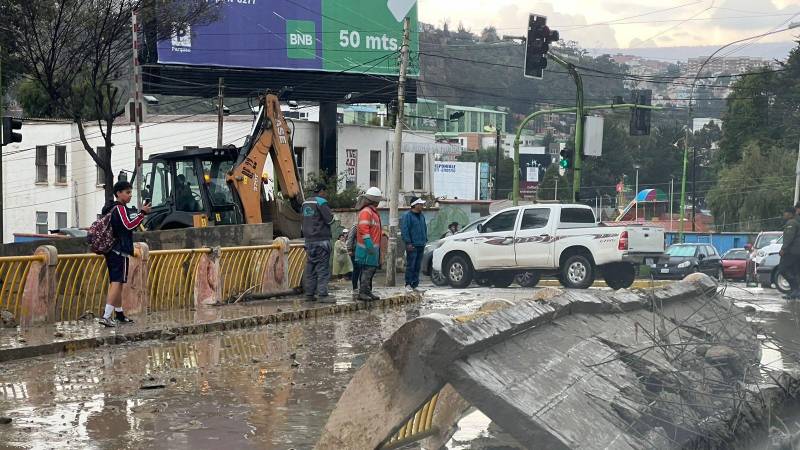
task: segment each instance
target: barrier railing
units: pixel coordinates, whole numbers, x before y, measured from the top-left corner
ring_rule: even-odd
[[[18,317],[20,313],[21,302],[28,273],[33,263],[37,261],[45,262],[46,258],[39,255],[34,256],[16,257],[0,257],[0,310],[8,310]]]
[[[281,245],[274,244],[266,246],[221,248],[220,274],[222,282],[222,298],[227,299],[246,293],[260,293],[265,274],[269,266],[271,257],[277,257]]]
[[[92,254],[80,254],[76,255],[61,255],[56,266],[56,292],[55,321],[65,321],[76,320],[89,310],[96,315],[101,314],[106,301],[108,285],[108,270],[103,256]]]
[[[203,254],[211,254],[211,249],[182,249],[180,250],[170,250],[150,251],[149,256],[149,265],[147,283],[147,290],[149,297],[149,309],[153,311],[160,311],[187,308],[193,304],[193,291],[197,274],[197,267]]]
[[[289,273],[289,286],[293,288],[302,286],[301,285],[307,257],[304,246],[303,244],[291,244],[288,257]]]
[[[399,429],[397,433],[388,440],[381,448],[383,450],[389,450],[399,448],[412,442],[418,441],[438,432],[437,428],[433,426],[433,418],[439,395],[438,391],[431,399],[427,402]]]
[[[138,312],[185,309],[201,302],[205,303],[234,298],[245,293],[280,293],[301,285],[306,256],[303,244],[292,244],[287,248],[288,242],[280,240],[271,245],[221,248],[217,254],[212,248],[148,251],[145,244],[137,244],[136,255],[131,259],[128,282],[123,289],[123,303]],[[76,321],[89,312],[97,316],[102,313],[108,293],[108,270],[103,256],[92,254],[57,255],[54,247],[40,247],[35,256],[13,257],[0,257],[0,310],[8,310],[16,317],[26,317],[25,323],[40,323],[46,321]]]

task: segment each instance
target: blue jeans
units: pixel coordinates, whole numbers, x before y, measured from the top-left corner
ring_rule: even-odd
[[[414,251],[406,251],[406,261],[405,284],[415,288],[419,286],[419,276],[421,268],[421,265],[424,253],[424,246],[414,246]]]

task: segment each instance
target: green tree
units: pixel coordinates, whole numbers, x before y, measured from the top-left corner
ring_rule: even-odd
[[[550,200],[571,201],[572,179],[571,175],[566,173],[563,177],[559,175],[559,168],[558,164],[551,164],[546,170],[539,187],[537,197],[540,200]],[[556,183],[557,185],[557,196],[556,193]]]
[[[28,107],[50,115],[70,119],[76,124],[81,141],[85,150],[105,174],[105,195],[107,200],[113,198],[114,175],[111,166],[113,143],[112,136],[115,120],[125,113],[131,75],[132,43],[131,17],[134,10],[138,11],[150,38],[159,39],[170,37],[174,29],[214,21],[218,16],[219,4],[203,0],[97,0],[93,1],[65,0],[57,2],[44,0],[7,0],[1,3],[0,30],[9,34],[15,43],[13,58],[17,61],[25,74],[36,86],[22,86],[23,98]],[[86,137],[85,127],[87,123],[98,123],[107,152],[99,154]],[[42,98],[49,99],[50,105],[42,106]]]
[[[796,159],[796,152],[774,147],[764,149],[753,141],[742,150],[742,157],[739,163],[731,165],[720,172],[718,182],[710,191],[707,198],[719,229],[723,231],[735,231],[739,230],[758,231],[766,229],[777,229],[780,224],[780,217],[782,210],[791,205],[794,185],[794,171]]]

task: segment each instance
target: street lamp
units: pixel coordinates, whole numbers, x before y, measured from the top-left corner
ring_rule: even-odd
[[[635,209],[636,207],[635,214],[635,221],[639,222],[638,221],[638,213],[639,207],[638,203],[639,185],[639,170],[641,166],[637,164],[633,166],[636,171],[635,190],[634,195]]]
[[[702,71],[705,67],[719,52],[732,45],[750,40],[759,38],[783,32],[800,27],[800,22],[792,22],[785,28],[751,36],[731,42],[722,46],[712,53],[700,66],[695,76],[690,90],[690,94],[688,102],[687,125],[685,135],[684,147],[683,168],[681,186],[680,222],[679,237],[679,241],[683,243],[686,193],[686,181],[690,133],[693,127],[692,120],[694,91],[698,80]],[[694,228],[695,212],[693,207],[692,218]],[[693,155],[693,168],[695,158]]]

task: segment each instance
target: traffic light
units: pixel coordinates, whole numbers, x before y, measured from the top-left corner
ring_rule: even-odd
[[[560,167],[566,170],[567,169],[571,168],[572,165],[573,151],[569,149],[564,149],[560,151],[560,159],[559,163]]]
[[[547,60],[546,55],[549,50],[549,44],[559,40],[559,35],[558,31],[552,30],[546,25],[546,17],[538,15],[532,14],[529,17],[529,21],[526,44],[526,55],[524,67],[524,75],[528,77],[541,79],[543,75],[543,71],[547,65]]]
[[[2,145],[6,145],[10,143],[22,142],[22,137],[21,133],[14,132],[14,130],[20,130],[22,127],[22,121],[11,117],[2,117]]]
[[[630,136],[642,136],[650,134],[651,118],[651,109],[646,109],[634,108],[631,110],[630,125]],[[650,106],[652,98],[652,90],[635,90],[632,92],[633,98],[632,104]]]

